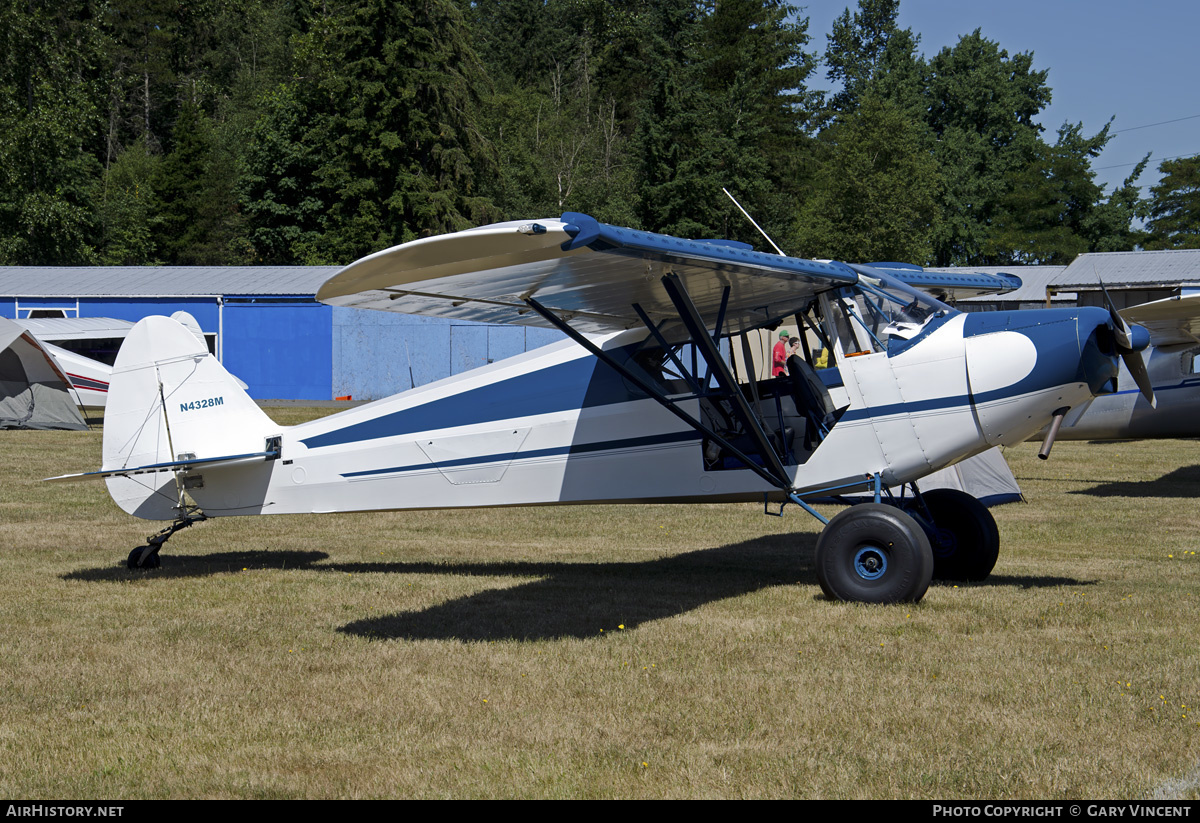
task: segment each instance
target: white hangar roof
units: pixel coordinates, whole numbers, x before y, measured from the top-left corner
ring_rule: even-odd
[[[334,266],[154,266],[130,267],[108,266],[86,267],[0,266],[0,295],[27,297],[122,297],[262,295],[315,295],[318,288],[341,268]]]
[[[1200,250],[1177,250],[1089,253],[1081,255],[1049,283],[1054,288],[1065,291],[1097,289],[1100,281],[1108,288],[1171,288],[1186,284],[1200,285]]]

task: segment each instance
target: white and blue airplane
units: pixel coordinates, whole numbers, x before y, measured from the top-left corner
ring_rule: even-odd
[[[331,305],[557,328],[569,340],[304,424],[286,427],[271,421],[187,329],[165,317],[147,317],[129,333],[116,361],[109,390],[101,471],[53,479],[105,478],[112,498],[130,515],[172,523],[129,555],[130,568],[157,566],[160,546],[174,532],[206,518],[266,514],[596,503],[761,501],[766,509],[794,502],[824,523],[815,552],[818,579],[827,597],[866,602],[918,601],[934,577],[981,580],[992,570],[1000,543],[995,523],[985,507],[961,491],[919,493],[916,480],[996,445],[1017,443],[1110,387],[1120,359],[1140,365],[1146,334],[1098,307],[965,315],[874,268],[760,253],[739,242],[687,240],[603,224],[586,215],[568,212],[559,218],[502,223],[398,245],[350,264],[325,283],[316,297]],[[749,332],[793,322],[808,330],[833,354],[823,375],[812,369],[813,351],[791,358],[789,375],[763,380],[738,374],[732,352]],[[872,496],[827,520],[805,500],[866,489]],[[886,488],[906,486],[913,494],[890,501]]]

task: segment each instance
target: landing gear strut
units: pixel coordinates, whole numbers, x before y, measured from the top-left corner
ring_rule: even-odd
[[[139,569],[147,570],[159,568],[161,564],[159,552],[163,544],[176,532],[193,524],[207,519],[203,512],[184,515],[148,539],[146,545],[135,547],[128,556],[127,567],[132,570]]]

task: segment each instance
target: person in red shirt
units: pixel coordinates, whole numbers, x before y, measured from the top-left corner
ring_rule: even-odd
[[[788,374],[786,363],[789,354],[788,350],[789,334],[788,330],[784,330],[779,332],[779,339],[773,348],[772,365],[772,377],[785,376]]]

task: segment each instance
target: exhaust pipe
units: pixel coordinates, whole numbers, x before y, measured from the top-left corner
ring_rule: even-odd
[[[1067,412],[1069,411],[1070,407],[1062,407],[1053,412],[1052,419],[1050,426],[1041,448],[1038,453],[1038,457],[1043,460],[1048,459],[1059,429]]]

